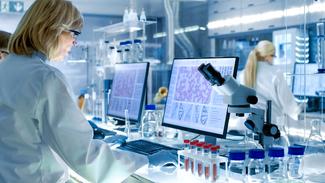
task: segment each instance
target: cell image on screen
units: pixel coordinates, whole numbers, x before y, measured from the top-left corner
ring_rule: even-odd
[[[199,73],[198,68],[202,63],[211,63],[217,71],[218,70],[222,75],[231,75],[235,76],[237,70],[238,60],[235,56],[228,58],[212,58],[190,59],[175,59],[173,64],[172,69],[169,87],[169,91],[165,108],[163,123],[164,126],[190,131],[202,134],[220,137],[224,137],[226,133],[228,120],[227,105],[223,103],[223,96],[214,91],[208,81]]]
[[[325,75],[321,74],[315,74],[317,73],[318,65],[316,64],[295,64],[293,80],[293,86],[292,84],[293,90],[293,94],[297,96],[310,96],[314,97],[318,96],[316,92],[325,91]]]
[[[125,115],[125,110],[128,109],[129,119],[134,122],[138,121],[141,115],[144,97],[145,90],[148,71],[149,63],[133,63],[131,64],[116,64],[115,69],[110,97],[108,107],[108,115],[120,119],[124,119]]]

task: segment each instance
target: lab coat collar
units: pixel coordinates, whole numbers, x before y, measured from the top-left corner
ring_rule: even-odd
[[[33,52],[33,57],[37,57],[40,58],[41,61],[45,62],[49,59],[47,57],[44,53],[40,52],[35,52],[37,51]]]

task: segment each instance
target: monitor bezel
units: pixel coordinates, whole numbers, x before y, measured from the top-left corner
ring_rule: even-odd
[[[167,104],[166,106],[165,104],[164,111],[162,122],[162,126],[168,127],[172,128],[186,131],[204,135],[209,136],[220,138],[226,138],[227,133],[230,114],[228,111],[228,105],[226,115],[224,128],[222,134],[214,133],[200,130],[186,127],[181,126],[167,123],[163,122],[165,121],[165,115]],[[235,62],[233,76],[235,79],[237,76],[237,74],[239,62],[239,57],[233,56],[217,56],[215,57],[208,57],[188,58],[174,58],[173,63],[171,69],[170,78],[171,78],[173,71],[175,60],[183,60],[202,59],[210,59],[229,58],[235,58]],[[166,104],[168,103],[168,96],[167,94]],[[170,83],[169,81],[169,87],[167,88],[170,88],[171,81]]]
[[[114,69],[114,74],[112,84],[112,88],[110,89],[113,89],[115,73],[116,72],[115,67],[117,65],[124,65],[141,64],[146,64],[145,75],[144,85],[143,85],[141,98],[140,101],[140,105],[138,113],[138,115],[137,119],[131,118],[129,116],[129,121],[132,123],[139,123],[141,119],[143,107],[144,103],[146,99],[145,98],[147,86],[147,82],[149,70],[150,64],[149,62],[139,62],[135,63],[119,63],[115,64]],[[107,115],[111,117],[116,120],[125,121],[125,117],[123,116],[119,116],[114,114],[110,114],[109,109],[109,103],[107,107],[108,109]],[[111,100],[112,95],[110,95],[109,100]],[[113,93],[112,90],[111,93]]]

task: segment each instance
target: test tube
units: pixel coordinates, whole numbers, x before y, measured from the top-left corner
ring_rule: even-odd
[[[202,162],[203,154],[203,147],[205,144],[204,142],[200,142],[196,144],[197,148],[196,161],[196,166],[197,174],[200,178],[202,176],[203,172],[203,160]]]
[[[210,177],[210,156],[209,158],[210,154],[210,149],[212,146],[212,144],[206,144],[203,146],[203,150],[204,164],[204,170],[205,180],[208,181]]]
[[[191,172],[194,176],[195,172],[195,158],[196,152],[197,148],[196,150],[196,145],[199,141],[197,140],[193,140],[195,141],[191,141],[190,144],[190,155],[189,153],[190,157],[189,159],[191,170]]]
[[[188,139],[184,140],[184,163],[185,171],[189,171],[189,158],[188,154],[190,153],[190,140],[186,140]]]
[[[218,149],[219,151],[220,147],[218,144],[217,146],[213,146],[210,148],[211,152],[210,150],[211,165],[210,163],[211,171],[211,180],[212,182],[216,182],[216,180],[217,180],[219,176],[218,177],[219,171],[218,154]]]

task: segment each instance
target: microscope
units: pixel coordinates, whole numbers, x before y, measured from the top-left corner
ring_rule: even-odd
[[[206,64],[201,64],[198,69],[205,79],[209,81],[215,91],[224,96],[223,98],[223,102],[228,105],[228,113],[233,113],[240,117],[244,117],[244,114],[249,114],[244,124],[247,128],[251,130],[260,136],[259,142],[267,151],[272,144],[274,140],[280,137],[280,132],[277,126],[271,123],[271,101],[267,101],[267,108],[266,121],[265,118],[265,110],[251,107],[250,105],[254,105],[258,102],[258,98],[256,96],[256,91],[253,89],[242,85],[237,82],[232,76],[228,75],[223,77],[220,72],[216,70],[210,63]]]

